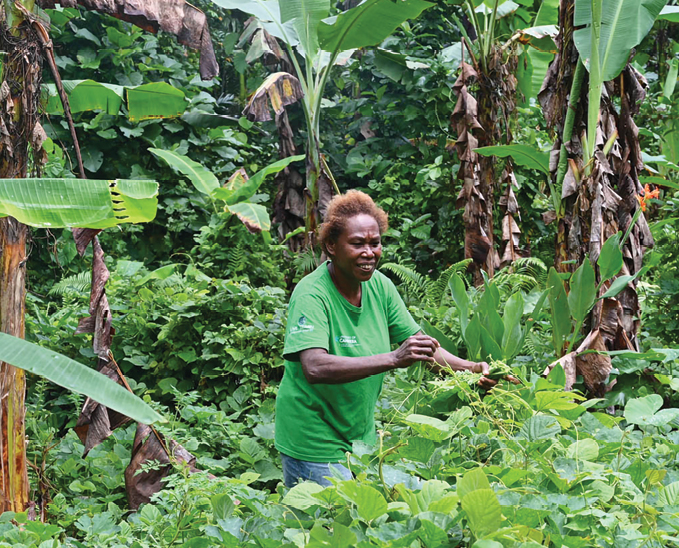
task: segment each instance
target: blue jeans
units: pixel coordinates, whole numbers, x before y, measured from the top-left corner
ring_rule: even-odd
[[[335,477],[333,471],[340,474],[344,480],[352,480],[352,474],[348,468],[339,463],[322,463],[305,461],[299,460],[281,453],[282,465],[285,485],[290,489],[300,481],[312,481],[322,486],[326,487],[333,484],[326,477]]]

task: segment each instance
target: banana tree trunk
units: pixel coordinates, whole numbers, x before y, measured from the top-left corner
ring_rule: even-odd
[[[42,130],[38,118],[42,65],[42,56],[39,43],[28,22],[14,8],[5,13],[4,27],[0,41],[0,50],[6,54],[3,70],[3,81],[0,87],[0,178],[23,178],[27,176],[29,158],[28,148],[31,144],[38,151]],[[0,511],[22,512],[28,507],[29,498],[25,434],[25,400],[26,380],[24,372],[5,363],[0,363],[0,490]],[[28,228],[11,217],[0,219],[0,331],[23,338],[25,333],[26,247]],[[33,9],[33,1],[26,1],[23,7]],[[12,3],[5,2],[5,9],[14,7]],[[38,165],[40,156],[37,151],[34,156]]]
[[[477,155],[475,148],[510,143],[512,138],[509,122],[515,108],[517,80],[514,75],[517,60],[511,52],[506,60],[500,47],[493,46],[484,64],[473,67],[464,62],[461,74],[454,87],[459,99],[451,118],[458,133],[457,149],[461,164],[458,176],[462,181],[462,188],[457,198],[457,207],[464,208],[463,219],[465,226],[465,258],[471,258],[475,285],[481,285],[483,281],[482,270],[492,277],[501,264],[495,241],[493,216],[495,203],[495,191],[499,187],[496,158]],[[518,238],[520,233],[515,218],[519,218],[518,205],[512,189],[513,174],[511,164],[507,163],[502,179],[506,186],[505,195],[500,199],[503,210],[503,238],[505,247],[503,257],[512,260],[520,254]],[[476,80],[476,100],[470,92],[469,86]]]
[[[596,270],[597,282],[601,279],[596,263],[604,242],[619,231],[625,232],[631,227],[630,235],[623,248],[624,264],[620,275],[634,275],[641,270],[644,252],[653,245],[653,238],[642,213],[632,228],[633,219],[640,205],[637,197],[644,194],[638,176],[643,167],[637,129],[633,119],[645,97],[647,84],[642,75],[628,65],[616,80],[605,83],[600,108],[595,154],[588,171],[583,161],[584,135],[588,113],[587,75],[583,68],[578,69],[578,53],[573,43],[573,0],[560,0],[560,33],[557,39],[559,52],[549,70],[539,97],[548,124],[555,132],[555,156],[564,144],[568,162],[563,183],[557,176],[557,166],[553,166],[554,188],[562,195],[556,243],[555,267],[562,272],[573,272],[589,256]],[[596,305],[585,327],[589,347],[580,349],[613,350],[637,350],[640,311],[636,287],[637,281],[633,279],[617,297],[604,299]],[[610,358],[604,355],[587,354],[576,356],[577,373],[582,375],[588,388],[597,395],[603,395],[611,367]],[[580,86],[571,86],[581,70],[584,74],[584,82],[574,98],[569,94]],[[602,294],[609,288],[609,281],[601,289]],[[619,110],[615,104],[614,97],[619,98]],[[610,152],[605,145],[610,141]]]
[[[22,512],[28,507],[28,484],[25,442],[25,397],[26,381],[24,371],[0,361],[0,490],[0,511]],[[0,331],[24,339],[25,325],[26,242],[28,231],[27,227],[10,217],[0,219],[0,248],[2,252],[0,259]]]

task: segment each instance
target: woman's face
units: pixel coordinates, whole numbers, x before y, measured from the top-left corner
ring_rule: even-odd
[[[356,283],[369,280],[376,268],[382,253],[381,237],[378,223],[371,215],[361,214],[350,218],[346,222],[345,227],[335,242],[329,242],[326,247],[331,256],[336,275],[341,277],[343,282]]]

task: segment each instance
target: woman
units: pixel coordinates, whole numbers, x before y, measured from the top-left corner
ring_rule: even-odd
[[[382,251],[381,236],[388,228],[387,215],[362,191],[350,191],[344,195],[334,197],[330,203],[320,234],[321,245],[330,259],[297,284],[290,301],[284,351],[285,371],[277,398],[275,444],[282,456],[285,485],[291,487],[301,480],[311,480],[323,485],[330,485],[331,467],[344,479],[351,479],[351,472],[340,463],[357,439],[371,445],[376,442],[374,410],[385,372],[399,368],[406,368],[418,361],[487,374],[489,364],[469,362],[447,352],[432,338],[423,333],[409,313],[391,281],[376,270]],[[401,344],[398,349],[391,351],[392,343]]]

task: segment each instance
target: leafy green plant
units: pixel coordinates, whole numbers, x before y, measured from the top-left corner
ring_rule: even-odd
[[[268,232],[271,225],[270,219],[265,207],[250,200],[257,192],[267,175],[281,171],[292,162],[300,160],[305,156],[292,156],[278,161],[260,170],[251,178],[242,170],[235,173],[225,186],[220,187],[217,177],[209,170],[185,156],[174,152],[155,149],[149,149],[152,153],[166,162],[174,169],[186,176],[198,191],[210,197],[213,201],[219,199],[225,202],[225,209],[238,217],[252,231],[259,232],[263,231]]]
[[[510,363],[521,352],[527,334],[535,320],[540,314],[548,292],[543,292],[531,310],[528,318],[523,322],[525,304],[522,292],[518,291],[509,296],[504,304],[504,312],[502,317],[499,313],[501,302],[500,292],[494,280],[486,281],[485,288],[479,300],[473,307],[474,312],[470,320],[471,303],[463,280],[456,274],[451,277],[449,285],[459,314],[461,334],[467,348],[468,356],[470,360],[496,360]]]

